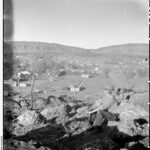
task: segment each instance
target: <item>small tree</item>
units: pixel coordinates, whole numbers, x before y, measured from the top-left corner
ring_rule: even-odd
[[[31,109],[32,111],[33,107],[33,104],[34,100],[33,91],[35,80],[35,75],[33,75],[33,78],[31,88],[30,94],[31,98],[31,103],[28,103],[28,100],[24,98],[26,97],[23,96],[23,94],[22,90],[20,86],[20,82],[17,76],[16,77],[18,88],[19,86],[20,96],[19,104],[22,108],[22,102],[25,104],[27,109]]]
[[[35,79],[35,75],[33,75],[33,77],[31,89],[31,111],[33,108],[33,101],[34,103],[33,91]]]

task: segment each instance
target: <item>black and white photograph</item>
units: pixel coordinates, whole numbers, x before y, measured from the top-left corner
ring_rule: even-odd
[[[3,0],[3,104],[3,117],[1,143],[1,148],[5,150],[147,150],[150,148],[149,143],[149,45],[149,0]]]

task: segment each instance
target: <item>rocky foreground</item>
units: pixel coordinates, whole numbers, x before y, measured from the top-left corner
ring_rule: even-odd
[[[119,97],[121,101],[120,105],[112,108],[111,112],[120,113],[120,122],[114,122],[110,121],[104,131],[100,133],[95,130],[89,130],[88,116],[91,109],[96,110],[101,108],[102,101],[107,101],[107,98],[111,96],[106,90],[102,98],[82,100],[78,100],[72,97],[66,95],[62,95],[59,97],[54,96],[50,96],[46,99],[38,99],[35,101],[32,109],[20,108],[16,105],[13,109],[5,112],[4,127],[4,150],[28,150],[26,149],[34,150],[88,150],[135,150],[143,150],[148,149],[149,139],[149,128],[148,123],[141,126],[135,126],[134,119],[144,118],[149,123],[149,114],[141,107],[135,104],[132,96],[128,99],[125,99],[127,95],[133,95],[132,91],[122,91],[123,96]],[[113,94],[117,97],[116,91],[111,90]]]

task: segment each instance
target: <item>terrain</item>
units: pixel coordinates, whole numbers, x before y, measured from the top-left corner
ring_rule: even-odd
[[[144,128],[147,138],[140,143],[136,143],[133,139],[140,133],[133,134],[130,128],[126,127],[130,125],[134,128],[132,121],[134,119],[142,117],[148,120],[149,116],[149,109],[148,105],[149,97],[149,87],[148,83],[149,77],[149,53],[148,44],[129,44],[119,45],[95,49],[85,49],[57,44],[34,42],[8,42],[4,47],[4,89],[5,89],[11,93],[4,97],[4,130],[5,136],[4,145],[5,149],[57,149],[86,149],[115,150],[124,148],[125,149],[133,149],[138,147],[141,149],[148,146],[149,137],[148,128]],[[88,113],[91,107],[99,108],[100,101],[108,100],[105,91],[112,91],[116,97],[117,95],[117,89],[121,87],[123,96],[130,95],[130,104],[122,97],[122,105],[113,111],[119,112],[122,118],[121,123],[116,123],[110,122],[104,132],[100,133],[93,131],[88,131],[89,127],[88,119]],[[29,86],[21,87],[22,94],[26,102],[20,103],[22,107],[18,105],[20,94],[13,94],[21,92],[18,86],[11,86],[16,73],[27,70],[31,72],[30,78],[22,83],[33,85],[34,80],[34,86]],[[76,85],[80,85],[80,82],[83,90],[76,92],[69,90],[70,86]],[[129,147],[127,148],[119,142],[120,138],[125,143],[129,143]],[[32,108],[25,106],[28,102],[30,107],[33,100]],[[91,75],[91,77],[86,77],[82,75]],[[146,136],[142,132],[140,136]],[[5,83],[9,81],[9,85],[7,85]]]

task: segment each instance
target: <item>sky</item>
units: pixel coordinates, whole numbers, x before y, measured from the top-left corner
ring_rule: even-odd
[[[14,24],[13,41],[35,41],[44,42],[55,43],[86,48],[97,48],[107,46],[123,44],[130,43],[148,43],[148,0],[13,0],[13,18]]]

